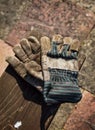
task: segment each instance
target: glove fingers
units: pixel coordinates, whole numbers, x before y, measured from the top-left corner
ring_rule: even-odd
[[[53,36],[52,41],[53,42],[57,43],[58,47],[57,45],[57,50],[59,54],[61,47],[62,49],[63,39],[62,35],[58,34],[57,34]]]
[[[26,56],[27,54],[30,60],[29,62],[25,62],[25,67],[29,74],[33,75],[33,76],[38,78],[41,79],[42,79],[42,76],[40,62],[40,56],[39,47],[40,43],[39,42],[35,37],[31,36],[32,37],[29,37],[28,40],[27,40],[27,39],[22,39],[20,43],[22,48],[23,48],[24,52],[25,50]],[[35,54],[32,53],[35,51]],[[28,41],[29,40],[31,40],[29,41]]]
[[[51,49],[51,45],[50,40],[47,36],[45,36],[41,38],[41,49],[42,55],[47,55],[47,50],[50,50]]]
[[[32,36],[31,36],[27,38],[29,39],[28,40],[31,46],[33,54],[37,54],[39,52],[40,48],[40,44],[36,37]]]
[[[70,37],[65,37],[63,40],[63,45],[60,50],[61,55],[64,57],[67,53],[67,51],[69,51],[70,46],[72,43],[72,38]]]
[[[7,57],[6,60],[14,69],[21,77],[25,77],[27,75],[27,71],[26,71],[25,67],[21,61],[14,56],[10,56],[12,57]]]
[[[32,55],[32,57],[33,61],[34,61],[40,65],[41,65],[41,60],[40,51],[39,53]]]
[[[42,60],[42,65],[43,69],[42,72],[43,70],[44,80],[46,80],[50,79],[49,71],[47,71],[48,69],[48,64],[51,64],[49,63],[50,59],[51,58],[47,57],[47,51],[51,49],[50,40],[47,36],[45,36],[41,38],[41,53],[42,57],[40,58],[42,58],[41,62]]]
[[[73,40],[73,42],[71,46],[70,45],[70,50],[71,54],[70,54],[72,58],[78,59],[76,58],[78,58],[78,54],[80,47],[80,42],[77,40]]]
[[[73,40],[71,37],[65,37],[63,40],[64,44],[66,44],[71,45]]]
[[[63,41],[63,37],[61,35],[57,34],[55,34],[52,39],[52,45],[51,43],[52,48],[51,49],[48,53],[47,55],[50,57],[56,58],[59,57],[59,51]]]
[[[33,36],[36,37],[39,41],[42,36],[41,31],[36,29],[33,27],[32,26],[30,36]]]
[[[74,41],[73,39],[73,42],[71,46],[70,45],[70,50],[73,51],[77,51],[78,52],[80,48],[80,44],[79,40],[75,39]]]
[[[29,36],[29,43],[27,39],[22,39],[19,45],[18,45],[13,48],[13,52],[14,51],[16,56],[23,62],[29,62],[29,57],[31,59],[35,59],[33,58],[37,56],[34,55],[38,53],[40,49],[39,50],[40,46],[40,43],[39,42],[35,37],[31,36],[30,38]],[[40,58],[40,55],[39,56]]]
[[[13,48],[13,50],[14,52],[17,57],[23,62],[24,62],[24,63],[29,61],[29,59],[25,52],[21,46],[20,44],[16,46]]]
[[[37,50],[37,51],[34,55],[32,51],[33,50],[31,45],[29,44],[31,44],[28,40],[24,38],[24,40],[23,38],[20,42],[21,46],[25,52],[27,56],[28,56],[30,60],[34,60],[35,61],[39,64],[40,64],[40,52],[37,52],[40,50]],[[34,44],[35,46],[35,43]]]
[[[35,60],[36,54],[33,54],[31,46],[28,40],[24,38],[24,40],[23,38],[20,42],[21,46],[26,54],[30,60]]]
[[[38,29],[33,27],[31,29],[30,37],[28,38],[29,42],[31,42],[31,40],[32,40],[32,42],[33,42],[33,37],[31,37],[32,36],[36,37],[40,41],[40,39],[42,37],[41,31],[36,29]],[[34,44],[34,46],[38,46],[38,49],[37,52],[34,53],[38,53],[33,56],[33,60],[37,62],[38,64],[41,64],[41,58],[40,58],[40,49],[39,48],[40,48],[40,43],[37,41],[38,44],[36,45],[35,42],[34,43],[29,43],[32,44],[32,47],[34,48],[33,45]],[[32,38],[32,39],[31,38]]]
[[[59,34],[55,34],[54,36],[53,34],[52,42],[56,42],[54,43],[59,44],[63,43],[63,37]]]
[[[79,47],[80,49],[80,44],[78,40],[74,40],[70,37],[65,37],[63,41],[64,41],[63,47],[61,48],[60,55],[62,58],[69,59],[77,59],[78,53]]]
[[[26,40],[25,38],[21,40],[20,43],[21,46],[25,52],[27,56],[31,59],[32,55],[32,51],[31,46],[27,39]]]

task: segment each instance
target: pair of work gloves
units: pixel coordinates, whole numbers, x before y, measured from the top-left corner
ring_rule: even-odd
[[[70,37],[64,37],[64,39],[61,35],[57,34],[56,34],[51,38],[44,36],[38,35],[41,34],[37,32],[36,34],[32,32],[31,36],[27,38],[22,39],[19,44],[16,45],[13,49],[15,56],[8,56],[6,60],[22,78],[26,81],[32,86],[33,86],[39,91],[43,94],[44,101],[48,104],[55,104],[68,102],[75,103],[79,101],[82,97],[82,95],[80,89],[78,85],[78,72],[79,70],[77,57],[78,59],[78,54],[80,46],[80,42],[77,40]]]

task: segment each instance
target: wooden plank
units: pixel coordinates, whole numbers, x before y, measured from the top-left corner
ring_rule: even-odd
[[[21,121],[22,123],[22,124],[19,128],[19,130],[38,130],[42,129],[46,127],[46,130],[49,125],[55,113],[58,108],[58,106],[46,106],[46,105],[43,101],[42,95],[34,88],[27,83],[21,78],[17,75],[15,71],[9,66],[8,67],[0,79],[0,130],[15,130],[14,125],[17,121]]]

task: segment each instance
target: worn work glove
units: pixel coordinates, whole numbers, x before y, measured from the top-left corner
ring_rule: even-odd
[[[42,67],[44,79],[44,87],[43,91],[44,99],[47,104],[59,103],[70,102],[74,103],[80,101],[80,100],[82,97],[82,95],[78,85],[78,79],[77,81],[78,75],[78,64],[77,60],[80,44],[78,40],[73,40],[73,39],[69,37],[65,37],[64,40],[61,35],[54,35],[51,42],[48,37],[45,36],[41,38],[41,47],[42,63]]]
[[[22,78],[40,91],[41,92],[42,92],[43,82],[42,72],[41,70],[40,53],[40,45],[39,40],[41,36],[40,35],[37,31],[32,30],[31,36],[30,36],[26,39],[27,38],[22,39],[19,44],[14,47],[13,50],[15,54],[15,56],[10,56],[6,58],[6,60],[14,69]]]

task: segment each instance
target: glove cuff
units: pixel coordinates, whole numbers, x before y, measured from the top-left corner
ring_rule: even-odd
[[[54,86],[52,85],[57,86],[61,86],[59,85],[64,86],[70,87],[68,86],[78,86],[78,80],[77,82],[78,76],[78,72],[76,71],[66,70],[51,68],[49,68],[50,76],[51,86]]]

